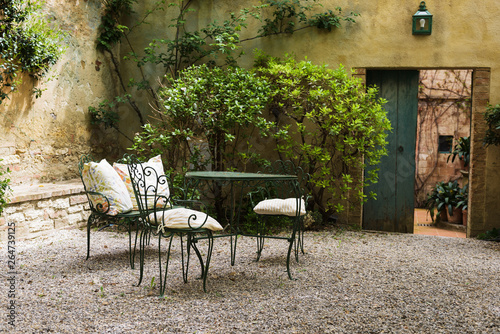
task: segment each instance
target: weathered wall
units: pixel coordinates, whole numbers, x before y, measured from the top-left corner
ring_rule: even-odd
[[[335,68],[340,62],[347,68],[415,69],[434,68],[468,68],[475,69],[472,120],[472,167],[476,169],[470,175],[471,195],[471,204],[469,208],[469,216],[468,235],[473,236],[480,232],[499,225],[500,207],[494,202],[500,195],[500,177],[497,166],[500,162],[500,149],[495,147],[486,150],[482,145],[482,138],[485,128],[481,114],[489,100],[493,104],[500,103],[500,78],[495,75],[500,70],[500,63],[497,57],[500,51],[500,40],[496,37],[500,27],[500,22],[497,18],[500,11],[500,3],[494,0],[478,1],[473,2],[461,0],[427,1],[427,7],[434,16],[432,36],[413,36],[411,32],[411,16],[418,10],[419,1],[403,1],[398,0],[376,1],[354,0],[330,0],[322,2],[326,8],[342,7],[346,12],[353,11],[360,13],[356,24],[346,24],[341,28],[330,33],[317,31],[313,29],[298,32],[293,37],[279,36],[246,42],[247,55],[240,62],[249,68],[253,62],[251,49],[260,48],[275,56],[282,56],[284,52],[292,52],[299,58],[307,57],[317,63],[325,63]],[[250,6],[249,1],[234,1],[223,4],[219,1],[204,1],[201,9],[196,15],[203,17],[210,15],[214,18],[221,20],[223,15],[229,11],[236,11],[243,6]],[[166,20],[155,27],[154,35],[165,30]]]
[[[101,15],[101,0],[47,0],[44,9],[55,21],[66,34],[64,41],[67,47],[66,53],[50,71],[41,82],[36,83],[26,76],[20,91],[11,95],[11,100],[0,106],[0,158],[5,159],[1,163],[10,167],[12,171],[10,177],[13,184],[46,182],[77,177],[77,160],[81,153],[90,151],[91,147],[107,152],[95,152],[104,155],[116,152],[116,133],[109,131],[110,136],[90,125],[87,109],[89,105],[97,105],[102,99],[114,97],[115,81],[111,74],[106,60],[101,53],[96,50],[95,43],[97,31]],[[34,84],[44,90],[42,97],[35,99],[30,93]]]
[[[427,7],[434,16],[433,34],[429,36],[412,36],[411,31],[411,17],[418,8],[419,1],[388,0],[384,1],[348,0],[326,0],[322,2],[326,8],[342,7],[346,12],[353,11],[360,13],[356,24],[345,23],[342,28],[327,33],[313,29],[300,31],[291,37],[279,36],[245,42],[247,54],[240,63],[248,68],[253,63],[251,49],[260,48],[273,55],[282,56],[284,52],[292,52],[299,58],[307,57],[317,63],[325,63],[334,68],[341,63],[348,68],[416,69],[429,68],[475,68],[474,77],[472,140],[471,203],[468,217],[475,223],[468,225],[469,235],[497,226],[500,207],[494,201],[500,197],[500,148],[493,147],[486,150],[481,144],[485,128],[481,115],[488,101],[495,104],[500,102],[500,79],[497,75],[500,68],[500,42],[498,38],[500,5],[499,1],[427,0]],[[13,180],[17,182],[35,177],[54,179],[75,176],[75,157],[90,146],[108,150],[103,156],[116,152],[115,144],[119,137],[112,131],[112,142],[88,125],[87,107],[116,95],[116,83],[111,74],[109,64],[95,48],[95,40],[101,7],[99,0],[78,1],[48,0],[49,9],[68,33],[67,41],[69,48],[65,56],[51,72],[57,79],[48,83],[42,99],[32,100],[24,95],[18,94],[7,108],[2,107],[1,125],[4,131],[0,133],[0,156],[6,157],[14,167]],[[170,23],[169,15],[159,11],[151,16],[155,24],[143,26],[130,36],[136,51],[140,51],[151,39],[164,37]],[[227,13],[258,2],[238,0],[227,2],[211,0],[201,2],[201,8],[193,14],[202,25],[209,17],[221,21]],[[121,125],[130,136],[138,129],[137,118],[132,112],[123,118]],[[156,0],[142,0],[130,22],[148,10]],[[122,69],[131,76],[135,71],[135,64],[123,64]],[[161,68],[146,68],[147,73],[162,76]],[[150,109],[147,104],[148,98],[144,95],[142,109],[147,113]],[[122,56],[130,51],[122,46]],[[122,140],[122,146],[129,145]]]

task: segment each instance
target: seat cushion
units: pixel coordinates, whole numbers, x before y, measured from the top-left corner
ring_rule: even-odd
[[[102,204],[102,210],[97,210],[103,211],[110,215],[115,215],[128,212],[132,210],[132,203],[129,194],[125,185],[122,181],[120,177],[110,164],[104,159],[99,162],[100,163],[92,162],[85,163],[82,172],[82,178],[88,192],[89,191],[98,192],[104,195],[109,200],[107,201],[103,196],[95,195],[89,195],[90,198],[95,208]]]
[[[222,227],[215,219],[200,211],[184,208],[177,208],[175,209],[165,210],[154,212],[149,215],[150,223],[158,225],[158,230],[164,232],[165,228],[176,229],[183,229],[198,228],[205,222],[202,228],[217,231],[224,229]]]
[[[264,215],[276,215],[297,216],[298,210],[297,205],[300,205],[300,211],[299,215],[301,216],[306,214],[305,203],[304,199],[292,198],[288,198],[286,199],[270,199],[264,200],[258,203],[254,208],[254,212]]]
[[[133,210],[139,210],[138,204],[135,196],[127,164],[114,163],[113,166],[125,185],[131,199]],[[157,181],[155,178],[158,176],[165,175],[163,165],[161,158],[161,154],[148,160],[147,162],[143,163],[144,168],[149,167],[154,168],[155,172],[150,175],[146,176],[146,185],[156,185]],[[170,194],[168,182],[158,184],[157,196],[158,195],[163,198],[168,198]],[[157,207],[161,207],[165,206],[165,202],[163,201],[157,203]],[[153,206],[154,197],[151,197],[151,203],[149,203],[148,208],[154,207]]]

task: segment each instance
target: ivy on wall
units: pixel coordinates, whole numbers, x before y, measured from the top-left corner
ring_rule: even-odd
[[[21,73],[26,73],[35,79],[39,79],[60,57],[65,50],[60,46],[63,34],[60,30],[52,28],[50,22],[41,12],[43,2],[37,0],[33,1],[13,0],[0,0],[0,104],[22,84]],[[41,93],[40,89],[35,88],[33,92],[37,98]]]

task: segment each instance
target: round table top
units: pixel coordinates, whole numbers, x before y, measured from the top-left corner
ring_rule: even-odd
[[[191,171],[186,173],[185,177],[193,179],[216,180],[297,180],[297,175],[281,174],[275,174],[253,173],[240,172],[222,171]]]

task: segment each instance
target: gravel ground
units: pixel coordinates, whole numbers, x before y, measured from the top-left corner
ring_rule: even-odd
[[[16,295],[14,299],[16,307],[15,330],[8,324],[5,307],[0,322],[0,331],[26,333],[340,333],[500,333],[500,248],[498,243],[466,239],[412,235],[354,232],[335,230],[306,233],[305,244],[306,254],[291,266],[296,280],[289,280],[285,268],[286,241],[268,239],[260,262],[255,262],[255,239],[242,237],[238,242],[238,252],[235,266],[230,265],[229,244],[226,238],[216,240],[207,286],[209,292],[203,293],[202,281],[198,280],[199,267],[193,260],[190,272],[191,276],[187,284],[181,278],[179,244],[175,242],[165,298],[158,298],[158,287],[151,286],[152,277],[158,278],[156,246],[147,247],[145,277],[141,287],[133,286],[138,277],[138,269],[132,270],[128,263],[128,242],[126,233],[109,231],[92,232],[91,258],[86,261],[86,232],[77,230],[59,232],[47,238],[16,243],[16,264],[18,271],[15,284]],[[1,305],[9,305],[7,274],[2,274],[0,299]],[[6,257],[2,256],[2,267],[6,268]],[[1,245],[2,255],[7,253],[5,245]]]

